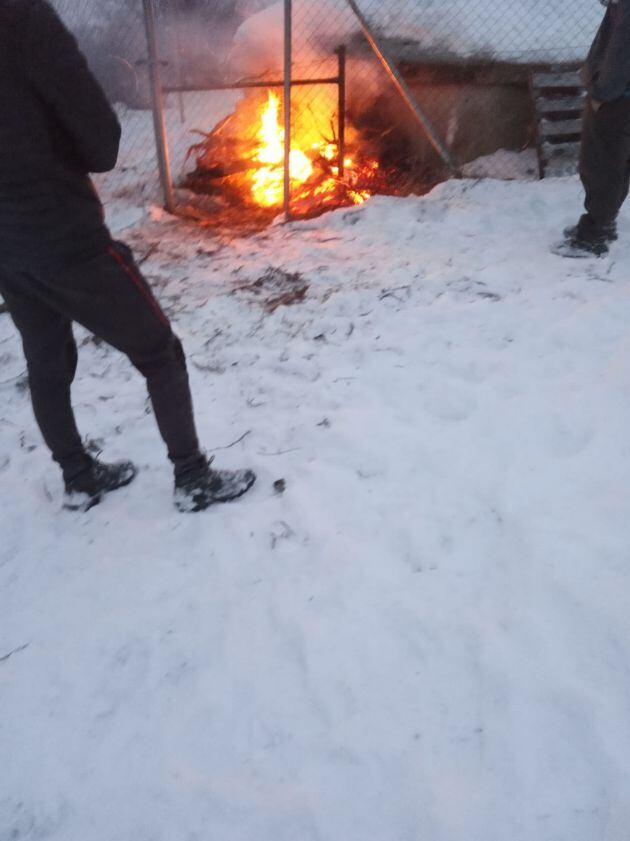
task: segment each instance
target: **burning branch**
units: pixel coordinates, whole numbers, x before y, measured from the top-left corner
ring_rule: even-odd
[[[259,96],[251,95],[241,102],[234,113],[224,120],[210,133],[197,132],[204,138],[189,149],[188,158],[196,159],[196,169],[189,177],[186,185],[197,192],[222,195],[231,205],[244,205],[275,212],[282,206],[284,170],[284,130],[281,120],[282,103],[278,93],[268,90],[263,104]],[[310,132],[297,130],[290,155],[290,172],[293,210],[296,215],[309,216],[328,208],[361,203],[372,194],[370,186],[379,168],[378,162],[364,159],[354,154],[350,145],[341,170],[339,139],[335,130],[335,117],[330,112],[318,113],[310,105],[293,125],[311,123]],[[325,120],[330,124],[327,132],[320,125]],[[304,114],[309,115],[309,121],[304,121]]]

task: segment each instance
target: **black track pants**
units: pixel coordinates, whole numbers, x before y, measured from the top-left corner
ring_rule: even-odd
[[[77,351],[71,323],[77,322],[127,356],[146,379],[157,422],[176,472],[183,472],[200,458],[185,358],[180,341],[172,332],[169,322],[137,268],[129,247],[113,241],[105,252],[87,262],[58,270],[0,271],[0,290],[21,336],[27,363],[34,412],[46,443],[68,479],[85,468],[87,460],[72,408],[70,391],[77,364]]]
[[[585,207],[590,221],[595,229],[605,228],[614,222],[628,194],[630,183],[630,97],[623,97],[612,102],[604,103],[595,114],[589,101],[586,110],[583,131],[580,166],[580,175],[586,191]]]

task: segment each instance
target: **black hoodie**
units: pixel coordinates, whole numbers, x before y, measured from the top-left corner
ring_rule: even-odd
[[[89,70],[75,40],[46,0],[1,0],[0,12],[0,269],[75,262],[97,253],[108,243],[109,235],[103,221],[102,207],[89,178],[89,172],[105,172],[115,167],[120,139],[120,124],[101,88]]]

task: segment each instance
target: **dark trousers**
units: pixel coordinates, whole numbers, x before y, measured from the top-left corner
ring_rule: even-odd
[[[583,131],[580,166],[580,175],[586,191],[585,207],[587,212],[585,223],[596,231],[609,227],[615,220],[628,194],[630,183],[630,98],[624,97],[604,104],[595,113],[589,101],[586,109]]]
[[[0,290],[21,336],[27,364],[34,413],[46,443],[68,479],[76,475],[89,464],[72,409],[70,392],[77,365],[77,350],[72,330],[72,321],[77,322],[127,356],[146,379],[158,426],[177,474],[199,462],[200,455],[185,359],[181,344],[135,263],[128,246],[113,241],[108,250],[87,262],[57,270],[0,270]]]

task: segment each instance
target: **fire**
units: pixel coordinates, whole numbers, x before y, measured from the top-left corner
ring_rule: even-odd
[[[191,147],[188,154],[196,159],[196,170],[188,175],[185,185],[198,194],[222,197],[227,215],[236,207],[264,210],[260,218],[270,219],[283,204],[284,192],[285,133],[283,128],[282,99],[277,93],[268,90],[262,99],[252,94],[242,100],[233,114],[217,125],[201,142]],[[291,213],[300,219],[330,209],[361,203],[387,186],[387,173],[380,171],[379,162],[365,154],[357,131],[347,122],[343,155],[334,129],[338,122],[335,111],[336,101],[333,97],[319,105],[316,113],[300,107],[299,101],[294,103],[295,115],[289,171],[291,194]],[[325,136],[322,126],[329,126],[329,136]]]
[[[269,208],[282,206],[284,193],[284,147],[285,133],[281,123],[281,105],[279,97],[274,92],[269,92],[267,101],[260,114],[260,126],[256,136],[258,144],[254,156],[258,168],[253,172],[251,191],[254,202],[260,206]],[[337,144],[323,141],[311,144],[308,154],[298,146],[290,151],[290,175],[292,194],[298,192],[312,180],[311,194],[321,200],[332,203],[338,201],[339,191],[343,185],[339,178],[339,149]],[[358,205],[367,200],[371,195],[370,191],[347,189],[347,198]],[[322,178],[318,176],[314,162],[318,158],[327,163],[329,174]],[[352,157],[344,157],[344,170],[351,174],[356,166]],[[378,168],[378,163],[372,162],[369,169]]]
[[[263,165],[256,172],[253,179],[252,192],[255,202],[265,208],[282,205],[284,188],[284,145],[285,133],[280,124],[280,101],[276,94],[270,91],[267,103],[262,113],[260,129],[257,136],[259,144],[254,160]],[[313,174],[313,165],[307,156],[299,148],[290,151],[290,177],[292,182],[303,185]]]

